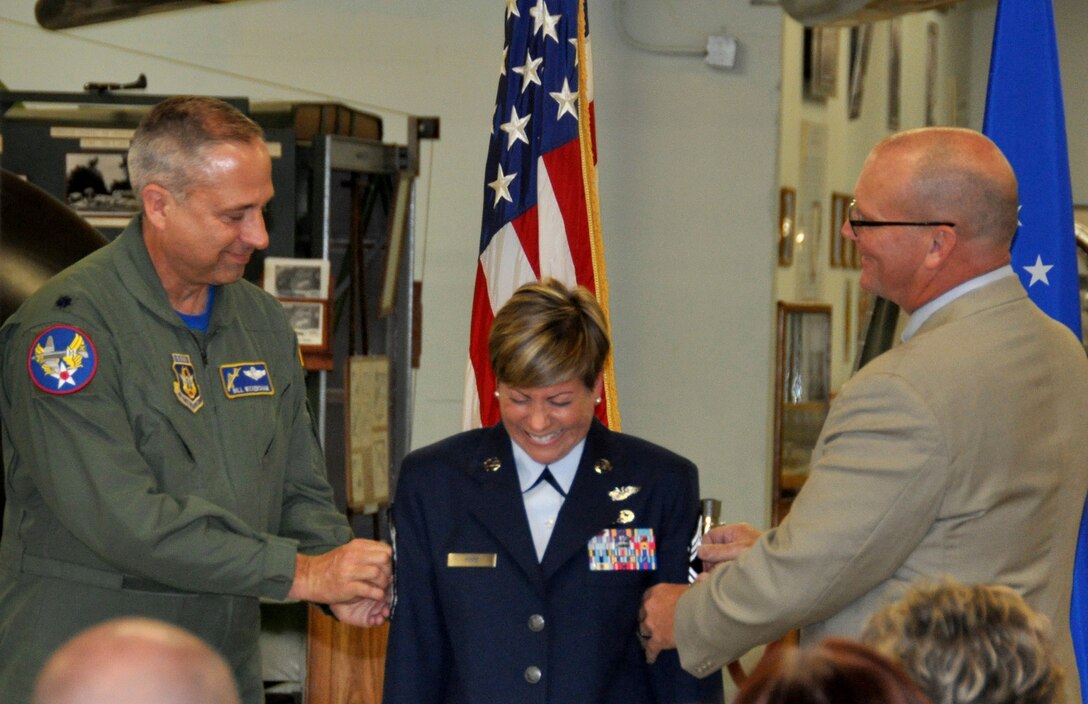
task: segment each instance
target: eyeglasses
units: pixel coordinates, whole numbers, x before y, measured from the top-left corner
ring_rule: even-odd
[[[930,227],[941,226],[956,227],[955,223],[939,221],[927,222],[897,221],[879,221],[858,219],[856,216],[856,200],[851,200],[847,210],[847,220],[852,230],[857,227],[884,227],[899,226],[922,227]]]

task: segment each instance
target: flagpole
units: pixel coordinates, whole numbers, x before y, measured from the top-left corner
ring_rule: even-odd
[[[611,330],[609,297],[599,205],[597,174],[595,154],[596,148],[592,106],[590,61],[586,39],[586,4],[584,0],[578,0],[577,50],[578,76],[578,107],[583,183],[589,227],[590,247],[595,294]],[[622,430],[615,379],[614,358],[611,349],[605,360],[603,373],[604,381],[605,411],[608,427],[617,431]]]

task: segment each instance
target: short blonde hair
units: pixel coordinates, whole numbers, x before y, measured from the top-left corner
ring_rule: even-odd
[[[521,286],[501,308],[493,321],[489,338],[489,354],[493,371],[498,381],[515,386],[529,388],[550,386],[578,378],[587,388],[592,388],[601,374],[610,345],[604,312],[592,293],[582,287],[570,289],[554,278]]]
[[[860,639],[902,664],[936,704],[1047,704],[1062,701],[1062,671],[1051,651],[1048,619],[1033,610],[1017,592],[1006,586],[981,584],[965,585],[948,577],[938,582],[924,582],[913,586],[900,598],[872,615]]]

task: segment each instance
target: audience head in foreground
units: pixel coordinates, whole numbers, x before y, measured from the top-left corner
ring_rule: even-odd
[[[77,635],[54,653],[40,674],[34,694],[33,704],[238,704],[239,696],[231,671],[224,659],[203,641],[183,629],[155,620],[139,618],[121,618],[102,623]]]
[[[1062,670],[1051,652],[1049,620],[1032,609],[1018,593],[1006,586],[978,584],[968,585],[947,578],[939,582],[918,584],[907,591],[902,598],[874,613],[860,638],[898,662],[919,684],[935,704],[1046,704],[1062,701]]]
[[[733,704],[925,704],[929,701],[907,675],[888,659],[869,647],[847,639],[829,638],[814,646],[802,648],[783,646],[767,653],[737,694]]]

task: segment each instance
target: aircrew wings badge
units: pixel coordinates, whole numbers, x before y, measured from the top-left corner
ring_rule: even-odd
[[[233,399],[248,396],[273,395],[274,391],[268,371],[268,366],[264,361],[224,364],[219,367],[220,376],[224,392],[228,399]]]
[[[97,369],[97,355],[94,345],[86,333],[70,325],[54,325],[41,332],[31,345],[28,357],[28,369],[33,383],[44,392],[55,395],[65,395],[74,393],[86,387],[93,378]]]

